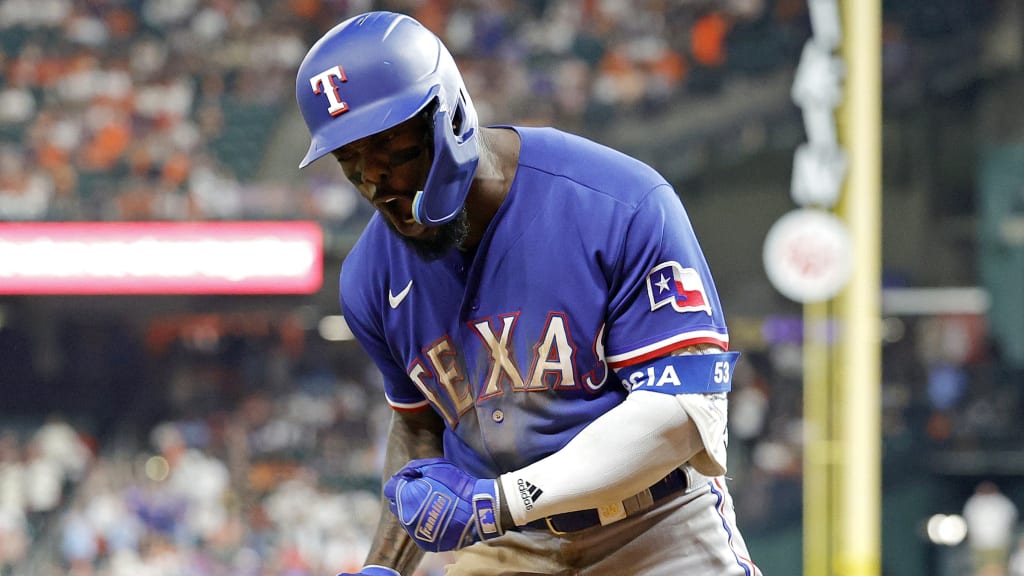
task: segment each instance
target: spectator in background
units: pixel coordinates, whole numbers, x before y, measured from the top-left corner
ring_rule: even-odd
[[[24,558],[27,552],[29,536],[27,520],[24,512],[25,508],[24,488],[25,480],[25,473],[22,461],[20,440],[14,432],[2,432],[0,436],[0,576],[8,576]]]
[[[1012,540],[1016,530],[1018,518],[1018,510],[1013,501],[1003,494],[994,482],[985,479],[977,485],[973,494],[966,500],[963,510],[963,515],[967,524],[967,541],[971,556],[975,576],[1002,576],[1006,574],[1006,568]]]
[[[1024,576],[1024,535],[1018,536],[1017,546],[1011,554],[1008,567],[1007,576]]]
[[[691,49],[694,60],[699,65],[711,68],[718,68],[726,65],[726,38],[729,27],[729,22],[724,14],[714,10],[710,10],[696,19],[691,30]]]
[[[29,539],[27,522],[20,510],[8,508],[0,508],[0,576],[12,576],[26,557],[29,549]]]
[[[77,501],[63,518],[61,537],[61,555],[69,575],[78,576],[88,576],[94,573],[94,562],[99,554],[99,542],[98,535],[86,517],[82,508],[83,503]]]
[[[16,433],[5,430],[0,436],[0,511],[8,510],[23,513],[26,505],[24,487],[26,474],[22,454],[23,449]]]
[[[23,153],[12,146],[2,146],[0,150],[0,220],[30,220],[41,219],[47,212],[49,203],[54,192],[54,182],[41,170],[27,162]],[[4,105],[0,100],[0,106]]]
[[[64,481],[65,477],[60,463],[52,458],[47,457],[38,441],[30,441],[25,448],[24,459],[25,481],[24,488],[26,512],[33,534],[41,534],[47,525],[50,518],[57,509],[61,502],[64,494]]]
[[[93,457],[92,451],[74,427],[62,416],[58,414],[51,414],[33,436],[32,443],[38,447],[41,457],[53,461],[60,467],[63,477],[70,482],[76,482],[82,479]]]

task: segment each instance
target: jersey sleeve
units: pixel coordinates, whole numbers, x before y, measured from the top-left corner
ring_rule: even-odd
[[[371,358],[382,374],[385,394],[388,403],[393,409],[401,411],[418,411],[429,406],[428,402],[408,377],[401,365],[396,362],[384,335],[383,325],[378,321],[374,321],[373,307],[359,288],[351,283],[343,266],[340,282],[339,300],[346,322],[356,339]]]
[[[620,368],[653,359],[685,346],[711,343],[728,351],[728,331],[712,275],[682,202],[670,186],[663,184],[654,188],[637,203],[622,237],[615,279],[612,283],[607,321],[606,360],[612,368]]]

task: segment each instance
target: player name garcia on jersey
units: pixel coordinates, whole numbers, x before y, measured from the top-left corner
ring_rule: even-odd
[[[740,352],[724,352],[711,354],[683,355],[662,357],[641,365],[629,372],[621,375],[630,390],[647,390],[670,394],[691,393],[709,393],[728,392],[731,388],[732,372]]]

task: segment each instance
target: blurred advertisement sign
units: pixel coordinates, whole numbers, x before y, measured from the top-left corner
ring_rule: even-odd
[[[853,259],[853,247],[848,231],[840,219],[830,212],[808,208],[794,209],[783,216],[771,227],[766,237],[763,249],[763,262],[769,280],[780,293],[794,301],[801,303],[823,301],[833,298],[846,284],[852,271]]]
[[[322,284],[322,263],[323,241],[321,228],[315,222],[145,222],[113,222],[109,223],[20,223],[0,224],[0,294],[299,294],[316,292]]]

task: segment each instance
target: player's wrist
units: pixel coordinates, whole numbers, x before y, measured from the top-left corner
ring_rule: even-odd
[[[501,501],[499,518],[503,529],[508,530],[515,529],[517,525],[512,515],[510,507],[508,504],[509,500],[503,483],[500,478],[495,479],[499,501]]]
[[[502,505],[498,482],[494,479],[477,479],[474,485],[473,502],[472,501],[477,530],[481,540],[488,540],[501,536],[504,532],[501,515]]]
[[[536,518],[530,517],[536,507],[531,497],[528,503],[517,485],[517,476],[512,473],[505,473],[498,477],[498,483],[504,498],[504,513],[510,522],[505,525],[511,527],[525,525]]]

